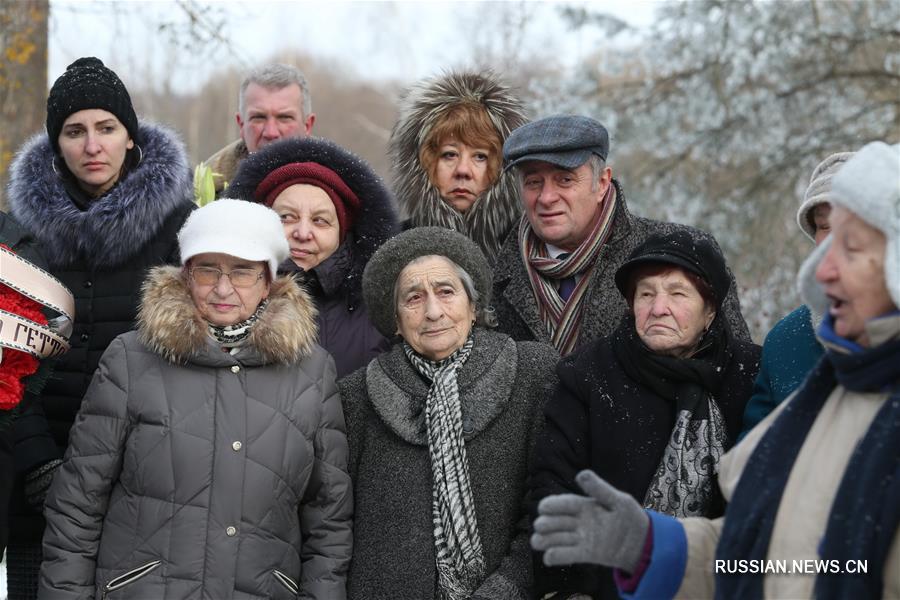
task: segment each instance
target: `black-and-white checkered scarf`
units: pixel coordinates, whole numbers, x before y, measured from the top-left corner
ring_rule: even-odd
[[[441,598],[449,600],[462,600],[471,596],[484,577],[484,559],[472,493],[467,458],[462,429],[461,407],[458,387],[457,372],[470,355],[473,344],[471,335],[464,345],[450,356],[440,362],[431,362],[415,352],[407,343],[403,345],[406,355],[415,369],[431,382],[426,401],[426,422],[433,477],[433,520],[439,590]]]

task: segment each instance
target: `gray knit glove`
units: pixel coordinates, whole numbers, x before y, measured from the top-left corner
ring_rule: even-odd
[[[63,461],[57,459],[53,459],[28,473],[25,477],[23,487],[26,500],[29,505],[37,511],[41,511],[54,474]]]
[[[576,477],[576,482],[587,495],[563,494],[545,497],[538,505],[539,516],[535,521],[531,544],[535,550],[544,551],[543,561],[546,566],[558,566],[576,563],[591,563],[617,568],[629,573],[633,572],[640,560],[649,526],[649,517],[638,503],[629,495],[617,490],[590,470],[583,470]]]

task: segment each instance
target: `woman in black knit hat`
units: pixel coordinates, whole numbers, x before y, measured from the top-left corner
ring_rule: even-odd
[[[47,102],[46,132],[34,136],[20,148],[10,168],[9,203],[11,216],[37,241],[52,273],[75,294],[76,310],[71,351],[60,359],[39,400],[15,424],[17,482],[10,514],[10,542],[8,552],[9,598],[35,598],[44,524],[41,514],[44,494],[68,444],[68,433],[102,353],[116,336],[133,328],[143,276],[149,267],[178,261],[177,232],[194,205],[189,164],[181,141],[168,129],[138,121],[128,92],[119,77],[95,57],[75,60],[53,84]]]

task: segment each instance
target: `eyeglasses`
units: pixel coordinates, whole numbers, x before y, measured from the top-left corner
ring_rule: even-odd
[[[217,285],[222,275],[226,275],[234,288],[245,288],[252,287],[260,279],[264,277],[264,273],[253,269],[238,268],[234,269],[230,272],[225,272],[219,269],[211,267],[194,267],[190,269],[190,274],[195,283],[202,285]]]

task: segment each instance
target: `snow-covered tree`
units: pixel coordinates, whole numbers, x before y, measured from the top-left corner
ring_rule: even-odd
[[[793,283],[796,268],[811,248],[794,224],[794,215],[814,166],[832,152],[857,149],[870,140],[900,141],[900,3],[892,0],[823,0],[756,2],[745,0],[699,0],[660,5],[654,25],[627,52],[602,50],[572,83],[570,94],[581,99],[581,109],[609,123],[613,140],[610,164],[624,180],[629,201],[641,214],[694,224],[712,231],[721,243],[742,288],[743,309],[751,328],[760,334],[798,302]],[[600,26],[611,36],[628,30],[624,24],[608,16],[570,10],[569,16],[575,26]]]

